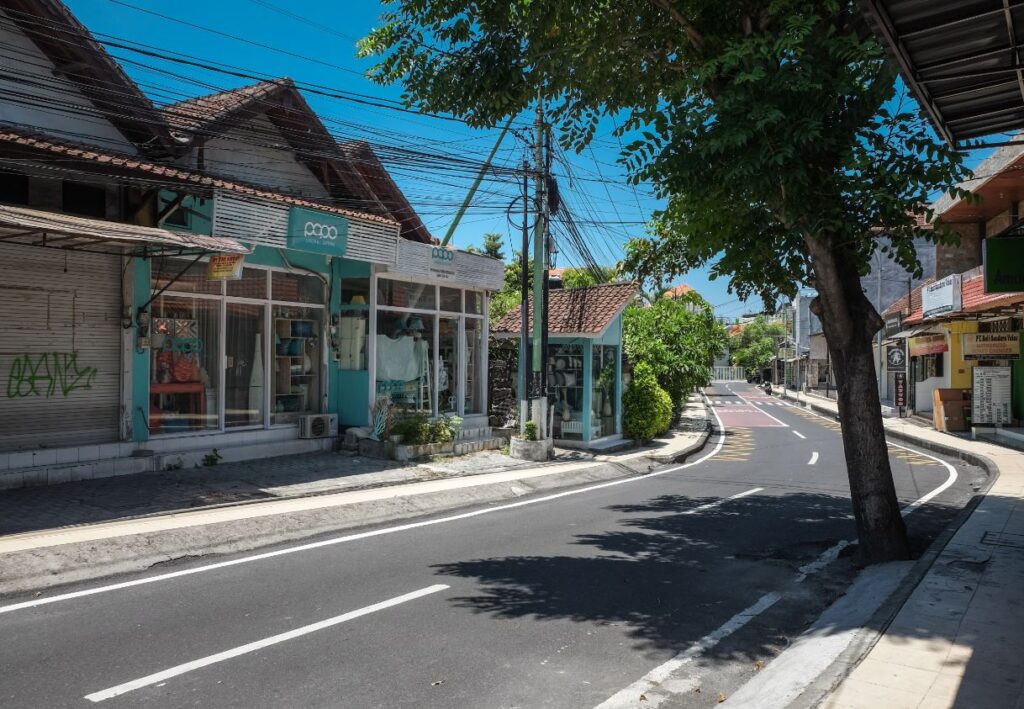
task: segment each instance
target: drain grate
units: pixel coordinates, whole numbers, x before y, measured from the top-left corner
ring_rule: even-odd
[[[1024,535],[1018,534],[993,532],[989,531],[984,534],[981,541],[985,544],[1008,547],[1024,551]]]

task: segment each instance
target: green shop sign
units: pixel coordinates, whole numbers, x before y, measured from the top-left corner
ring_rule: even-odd
[[[346,250],[348,221],[339,216],[319,211],[296,207],[290,209],[287,242],[289,248],[303,251],[319,253],[334,256],[343,256]]]
[[[983,245],[985,288],[986,293],[1007,293],[1024,291],[1024,238],[1018,237],[1004,237],[984,240]]]

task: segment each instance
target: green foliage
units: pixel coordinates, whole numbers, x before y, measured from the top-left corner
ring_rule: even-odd
[[[501,234],[497,233],[485,233],[483,236],[482,253],[493,258],[504,261],[505,257],[503,250],[503,238]]]
[[[652,368],[645,361],[635,365],[632,382],[623,395],[623,429],[626,436],[641,441],[646,441],[668,431],[672,418],[672,403],[668,393],[659,386]]]
[[[592,140],[602,114],[619,115],[619,135],[627,141],[622,157],[635,182],[648,181],[667,204],[654,223],[652,238],[632,241],[624,266],[638,277],[668,278],[711,263],[712,276],[727,277],[738,296],[760,295],[769,303],[813,281],[811,246],[822,246],[853,270],[864,271],[881,235],[892,240],[891,253],[899,264],[920,273],[912,239],[955,240],[948,228],[921,229],[916,215],[927,215],[930,194],[948,189],[969,174],[956,150],[937,141],[904,96],[894,97],[896,73],[871,35],[862,32],[861,12],[855,0],[616,0],[473,0],[394,0],[383,16],[383,24],[360,43],[359,56],[379,58],[370,76],[381,83],[402,82],[407,103],[424,111],[454,114],[477,126],[492,126],[531,107],[542,96],[565,146],[580,150]]]
[[[463,422],[462,417],[445,415],[434,420],[430,425],[430,443],[448,443],[453,441],[461,430]]]
[[[727,337],[725,330],[714,318],[711,308],[697,293],[691,292],[677,299],[659,298],[647,307],[635,304],[626,309],[623,320],[623,342],[626,353],[631,361],[648,365],[661,387],[668,392],[675,412],[681,409],[689,395],[698,387],[706,385],[711,380],[713,359],[725,349]]]
[[[768,322],[764,316],[758,316],[755,320],[746,325],[740,333],[732,337],[729,342],[733,364],[744,368],[748,374],[758,374],[774,360],[777,355],[779,341],[786,336],[786,331],[783,325],[777,322]]]
[[[525,440],[530,441],[536,441],[538,438],[538,426],[536,421],[531,420],[526,422],[525,426],[524,435]]]
[[[391,428],[391,435],[401,435],[401,443],[407,445],[418,445],[432,443],[449,443],[455,439],[462,427],[463,421],[459,416],[442,416],[432,421],[426,413],[416,413],[404,413],[397,417]]]
[[[611,267],[600,267],[596,269],[580,269],[574,268],[566,269],[562,275],[562,284],[564,288],[579,288],[614,282],[616,278],[617,272],[615,268]]]
[[[401,443],[407,445],[418,445],[430,442],[431,434],[431,425],[428,415],[424,413],[404,413],[397,417],[392,425],[390,433],[401,437]]]
[[[502,318],[521,303],[521,292],[504,289],[496,292],[491,296],[489,310],[491,323],[493,323]]]
[[[223,457],[216,448],[213,448],[210,453],[204,455],[202,461],[204,466],[209,467],[216,466]]]

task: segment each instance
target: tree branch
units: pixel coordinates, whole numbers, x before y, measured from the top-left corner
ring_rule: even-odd
[[[673,6],[670,0],[653,0],[653,2],[667,12],[677,24],[681,26],[690,42],[697,51],[702,53],[705,45],[704,38],[689,19]]]

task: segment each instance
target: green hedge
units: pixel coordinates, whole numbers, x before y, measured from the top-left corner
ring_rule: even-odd
[[[623,395],[623,428],[625,435],[636,440],[646,441],[668,431],[671,422],[673,410],[671,398],[667,392],[659,385],[652,369],[648,364],[641,362],[634,369],[632,382]]]

